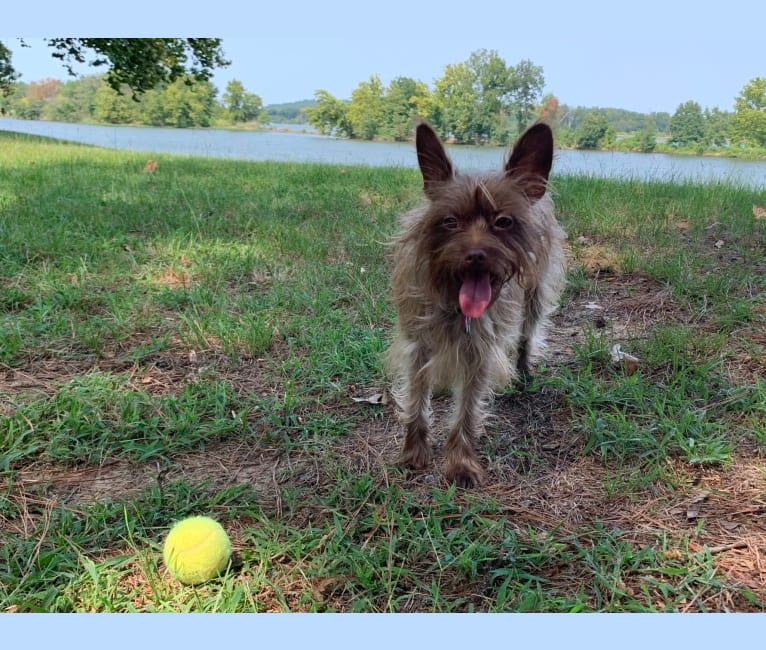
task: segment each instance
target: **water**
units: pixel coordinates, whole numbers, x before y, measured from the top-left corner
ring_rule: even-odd
[[[144,152],[148,155],[170,154],[250,160],[264,160],[325,163],[354,165],[417,167],[413,143],[399,143],[356,141],[318,135],[309,127],[302,133],[300,125],[277,125],[294,131],[236,131],[213,129],[186,129],[89,125],[42,121],[31,121],[0,118],[0,129],[52,137],[110,148]],[[698,181],[723,180],[758,189],[766,188],[766,161],[748,161],[726,158],[564,150],[557,150],[553,173],[647,180],[691,180]],[[504,151],[501,147],[452,146],[448,150],[459,170],[482,170],[501,167]]]

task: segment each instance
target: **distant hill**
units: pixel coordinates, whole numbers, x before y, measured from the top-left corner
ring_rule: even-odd
[[[665,112],[656,112],[649,115],[624,109],[591,107],[571,107],[564,104],[560,107],[561,115],[560,122],[563,127],[575,129],[581,123],[587,113],[593,110],[599,111],[604,114],[608,123],[617,133],[636,132],[644,128],[646,124],[647,117],[652,116],[656,132],[667,132],[669,127],[670,114]]]
[[[264,107],[264,109],[268,115],[271,123],[301,124],[308,124],[308,119],[303,111],[307,108],[318,105],[315,100],[303,100],[295,102],[278,104],[271,104]]]

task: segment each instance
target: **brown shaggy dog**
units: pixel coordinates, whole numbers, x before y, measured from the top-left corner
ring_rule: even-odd
[[[483,175],[457,174],[436,133],[425,123],[416,128],[416,149],[428,204],[402,216],[400,231],[393,244],[392,298],[398,312],[396,338],[386,354],[386,366],[394,378],[393,393],[400,408],[406,433],[401,462],[412,469],[424,469],[432,459],[429,432],[431,415],[430,402],[433,387],[450,388],[456,403],[447,439],[445,476],[460,487],[472,487],[482,482],[484,473],[473,446],[482,429],[493,387],[501,387],[529,371],[530,364],[540,349],[547,319],[556,306],[565,281],[564,234],[554,216],[553,203],[546,191],[553,155],[553,137],[548,125],[537,123],[520,136],[501,172]]]

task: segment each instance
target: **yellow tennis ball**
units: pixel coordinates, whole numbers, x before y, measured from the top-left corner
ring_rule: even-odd
[[[210,517],[196,516],[181,520],[172,527],[164,543],[163,554],[164,561],[171,574],[182,583],[192,585],[203,583],[221,574],[227,567],[231,553],[230,539],[220,524]]]

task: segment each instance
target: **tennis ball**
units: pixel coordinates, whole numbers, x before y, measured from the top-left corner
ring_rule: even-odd
[[[231,553],[230,539],[220,524],[210,517],[196,516],[181,520],[172,527],[165,540],[163,551],[164,562],[171,574],[183,584],[192,585],[203,583],[217,576],[226,569]]]

